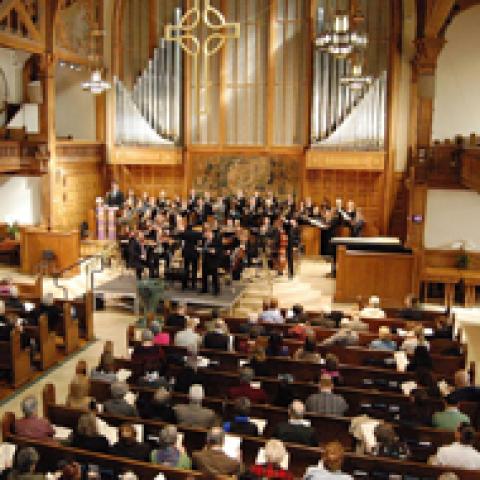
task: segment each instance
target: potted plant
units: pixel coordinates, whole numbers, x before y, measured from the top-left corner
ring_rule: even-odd
[[[467,253],[465,245],[465,242],[463,242],[459,249],[459,254],[457,255],[456,262],[456,267],[460,269],[468,269],[469,267],[470,262],[470,258]]]
[[[10,225],[9,225],[7,229],[7,233],[10,239],[14,240],[18,240],[19,239],[20,231],[19,227],[17,223],[18,222],[15,222]]]

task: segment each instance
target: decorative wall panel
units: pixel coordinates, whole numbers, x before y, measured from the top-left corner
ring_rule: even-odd
[[[302,159],[297,157],[261,155],[252,156],[218,155],[194,155],[191,160],[192,170],[191,174],[192,182],[192,187],[199,191],[209,191],[217,195],[224,195],[235,193],[240,188],[247,194],[257,191],[262,192],[272,191],[282,197],[290,193],[300,196],[301,188],[301,171]]]

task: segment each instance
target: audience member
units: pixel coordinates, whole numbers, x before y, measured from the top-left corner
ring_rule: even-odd
[[[197,346],[192,346],[187,348],[187,357],[184,366],[175,378],[174,390],[177,392],[187,394],[189,391],[191,386],[195,384],[202,384],[203,378],[201,374],[198,370],[198,365]]]
[[[369,330],[369,326],[368,323],[362,321],[358,313],[354,315],[353,314],[351,320],[349,321],[348,326],[352,331],[359,332],[364,332]]]
[[[332,335],[326,339],[321,342],[321,346],[351,346],[358,345],[359,341],[359,337],[358,332],[353,330],[349,327],[349,323],[348,319],[342,319],[340,323],[340,329]]]
[[[153,337],[153,344],[156,345],[163,346],[170,345],[170,335],[167,331],[163,331],[159,322],[155,321],[153,321],[150,326],[150,330],[152,331]]]
[[[174,341],[175,346],[188,348],[189,347],[193,347],[197,348],[200,344],[202,339],[200,335],[194,331],[199,322],[198,318],[188,318],[184,329],[179,331],[175,334]]]
[[[401,318],[413,320],[422,320],[422,312],[420,308],[420,304],[418,299],[412,294],[410,294],[405,297],[404,304],[404,308],[399,310],[398,315]]]
[[[369,344],[369,348],[375,350],[379,350],[394,351],[397,349],[397,345],[395,341],[391,339],[391,334],[390,330],[388,326],[380,326],[378,333],[379,338],[374,340]]]
[[[286,469],[282,468],[282,464],[287,457],[287,452],[282,441],[275,439],[270,439],[265,445],[264,449],[265,455],[265,463],[251,466],[249,471],[258,478],[265,479],[278,479],[293,480],[293,475]]]
[[[16,434],[21,436],[39,440],[54,437],[54,430],[48,419],[38,417],[38,403],[36,398],[32,396],[28,396],[21,402],[21,407],[24,417],[16,420],[14,427]]]
[[[31,447],[21,447],[16,453],[14,457],[14,463],[13,468],[8,475],[7,480],[42,480],[46,477],[42,474],[35,473],[36,467],[40,459],[38,451]]]
[[[109,414],[132,417],[139,416],[138,412],[135,406],[129,403],[125,398],[128,392],[129,392],[127,384],[120,382],[116,382],[111,385],[111,399],[105,401],[104,406],[104,411]]]
[[[214,329],[211,331],[206,333],[203,340],[203,346],[206,348],[220,350],[229,350],[230,338],[225,332],[225,322],[221,319],[217,319],[214,325]]]
[[[381,319],[385,318],[385,313],[380,307],[380,299],[376,296],[371,296],[369,300],[368,306],[361,309],[359,315],[362,318],[370,318]]]
[[[272,298],[268,304],[267,310],[264,302],[264,309],[259,317],[260,321],[266,323],[285,323],[285,320],[281,313],[280,309],[278,307],[278,299]]]
[[[412,329],[407,331],[406,338],[401,344],[400,349],[405,351],[408,355],[413,355],[417,346],[425,346],[429,350],[430,346],[428,341],[425,339],[423,327],[421,325],[417,325]]]
[[[303,480],[353,480],[353,476],[342,472],[342,468],[344,456],[344,449],[340,442],[334,441],[326,444],[323,451],[322,458],[318,466],[308,468],[306,472]]]
[[[276,394],[273,400],[272,404],[275,406],[286,408],[292,403],[295,398],[295,390],[292,384],[294,378],[289,374],[286,374],[279,376],[279,382]]]
[[[284,346],[283,340],[283,336],[279,333],[273,331],[268,337],[268,341],[266,351],[266,355],[270,357],[281,356],[288,356],[289,352],[288,351],[288,347]]]
[[[432,417],[432,423],[433,427],[452,431],[456,431],[462,423],[471,424],[470,419],[467,415],[460,411],[458,407],[458,403],[455,398],[445,398],[445,406],[443,411],[434,413]]]
[[[234,402],[233,409],[235,414],[232,421],[228,421],[223,424],[224,432],[253,436],[258,436],[259,432],[256,424],[251,421],[249,417],[251,402],[247,397],[237,397]]]
[[[69,392],[66,401],[66,406],[77,409],[88,410],[95,406],[95,402],[93,398],[89,394],[89,382],[85,382],[80,378],[77,375],[72,381],[69,386]]]
[[[376,444],[371,453],[377,456],[387,457],[404,460],[408,458],[410,454],[409,450],[406,444],[400,441],[391,424],[381,423],[375,427],[374,432]]]
[[[270,376],[270,369],[268,365],[268,360],[266,354],[266,347],[268,341],[266,337],[260,337],[255,340],[249,359],[248,366],[253,369],[255,376]]]
[[[443,398],[437,383],[430,369],[418,368],[415,372],[415,379],[417,386],[425,389],[429,397],[436,398]]]
[[[190,387],[189,394],[189,404],[178,404],[173,407],[176,417],[178,423],[185,426],[204,428],[210,428],[216,423],[216,415],[212,410],[202,406],[202,402],[204,397],[204,390],[202,386],[197,384]]]
[[[442,466],[456,468],[472,470],[480,470],[480,453],[473,445],[475,441],[475,430],[468,424],[460,424],[455,433],[455,440],[452,444],[440,447],[437,451],[436,455],[431,459],[431,463]]]
[[[465,370],[458,370],[455,375],[455,389],[447,396],[457,403],[465,401],[474,402],[480,402],[480,387],[471,385],[471,384],[468,372]]]
[[[82,480],[82,470],[80,464],[74,461],[71,461],[64,465],[60,475],[59,480]]]
[[[316,339],[315,335],[311,336],[309,335],[305,340],[303,347],[299,348],[295,353],[293,357],[294,359],[299,360],[317,363],[321,363],[321,356],[316,350]]]
[[[108,453],[109,449],[109,444],[107,438],[104,436],[99,434],[97,426],[97,417],[92,413],[86,413],[79,418],[77,427],[73,433],[72,442],[72,446],[83,449],[99,452]]]
[[[341,395],[333,393],[333,382],[330,376],[325,374],[321,376],[319,387],[319,393],[311,394],[306,401],[306,412],[327,415],[343,416],[348,409],[348,405],[344,398]]]
[[[318,441],[315,429],[311,426],[310,421],[304,418],[305,410],[304,404],[298,400],[294,400],[289,407],[288,412],[289,416],[288,421],[278,423],[274,428],[272,436],[281,440],[284,442],[304,444],[310,446],[318,446]]]
[[[169,327],[174,327],[185,328],[187,319],[186,312],[187,314],[187,304],[179,303],[175,312],[170,313],[166,318],[165,325]]]
[[[413,427],[431,426],[432,412],[431,400],[427,392],[424,388],[417,388],[412,391],[409,397],[409,404],[403,409],[402,409],[400,421],[401,424]]]
[[[157,464],[165,465],[171,467],[186,469],[191,469],[191,460],[182,447],[178,446],[178,434],[177,427],[173,425],[167,425],[160,431],[159,440],[159,448],[152,451],[151,456],[151,462]]]
[[[407,367],[408,371],[429,370],[433,370],[433,362],[430,354],[427,347],[423,345],[416,346],[412,357]]]
[[[119,432],[119,439],[117,443],[115,443],[111,449],[111,454],[129,458],[140,461],[150,461],[150,452],[151,450],[148,444],[144,443],[138,442],[136,436],[136,431],[132,424],[125,423],[120,426],[118,430]]]
[[[153,333],[147,329],[142,330],[142,340],[141,344],[135,346],[132,355],[132,363],[143,366],[148,365],[150,369],[154,369],[158,371],[164,371],[165,354],[162,348],[158,345],[153,345]]]
[[[209,476],[214,477],[221,475],[236,475],[240,472],[241,468],[239,460],[233,459],[224,453],[223,450],[225,435],[221,427],[213,427],[208,431],[206,445],[202,450],[194,452],[192,456],[194,467]]]
[[[339,361],[337,356],[332,353],[328,353],[325,358],[325,364],[323,368],[321,368],[321,375],[325,375],[330,377],[335,385],[340,384],[342,380],[339,368]]]
[[[267,402],[267,396],[265,392],[262,388],[252,387],[251,383],[254,377],[254,370],[248,367],[245,367],[240,370],[239,379],[239,385],[228,388],[228,397],[231,398],[245,397],[249,399],[252,403],[263,403]]]
[[[104,349],[102,354],[100,358],[99,364],[96,368],[91,371],[90,376],[91,380],[101,380],[113,383],[117,381],[117,378],[115,365],[115,361],[113,353],[113,342],[107,341],[104,345]]]

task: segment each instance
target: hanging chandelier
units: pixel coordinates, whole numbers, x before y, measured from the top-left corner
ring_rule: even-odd
[[[340,78],[340,84],[348,88],[353,91],[359,91],[370,85],[373,81],[373,76],[363,75],[363,68],[361,63],[354,63],[351,68],[351,75]]]
[[[111,87],[110,83],[102,80],[101,70],[97,69],[92,71],[90,80],[86,82],[83,82],[81,86],[83,90],[90,91],[92,94],[97,95],[102,94],[106,90],[110,89]]]
[[[354,50],[365,49],[368,43],[368,38],[366,33],[361,32],[357,29],[351,27],[351,23],[357,24],[361,23],[363,16],[353,8],[354,13],[352,23],[349,13],[342,11],[337,11],[332,20],[332,28],[325,28],[321,31],[316,39],[315,43],[318,48],[340,58],[343,58],[351,54]]]

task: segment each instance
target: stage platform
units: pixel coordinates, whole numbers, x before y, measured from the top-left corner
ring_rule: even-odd
[[[178,284],[174,285],[166,284],[164,299],[174,302],[178,302],[205,307],[225,309],[233,309],[235,305],[239,302],[247,286],[242,282],[235,282],[235,285],[222,285],[221,293],[216,296],[210,293],[206,294],[202,294],[198,291],[186,290],[182,290]],[[94,292],[95,296],[101,296],[107,300],[115,300],[121,302],[121,306],[129,306],[122,302],[122,299],[130,299],[133,303],[133,308],[136,314],[139,312],[139,304],[140,300],[137,291],[135,275],[131,272],[125,272],[95,287]]]

